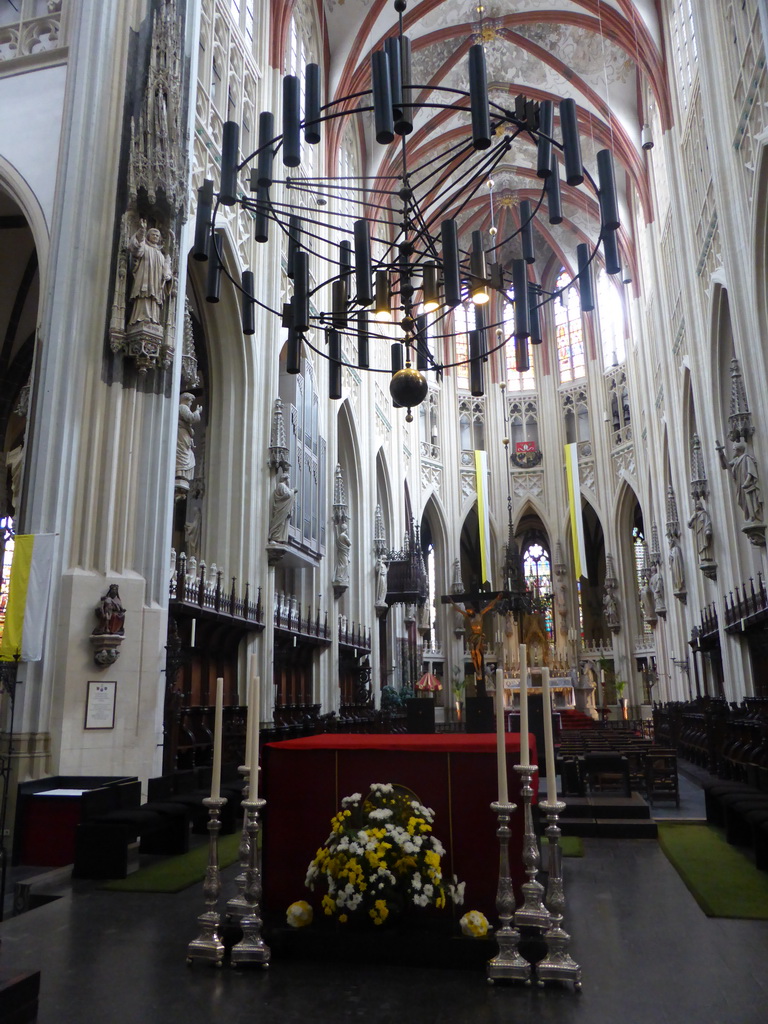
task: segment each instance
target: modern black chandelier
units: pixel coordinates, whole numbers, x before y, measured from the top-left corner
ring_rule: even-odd
[[[330,361],[329,398],[341,398],[343,367],[389,374],[393,402],[409,411],[427,396],[425,372],[468,364],[471,394],[484,394],[484,365],[492,353],[512,342],[518,372],[530,369],[530,345],[542,343],[539,310],[578,280],[582,311],[595,309],[592,265],[601,244],[607,274],[620,273],[618,208],[611,151],[602,148],[596,155],[597,180],[583,167],[575,101],[567,97],[558,103],[560,138],[556,138],[553,100],[533,101],[519,94],[508,107],[489,99],[484,46],[477,42],[468,48],[468,91],[414,83],[411,74],[411,42],[402,29],[407,0],[393,0],[399,28],[371,58],[369,89],[322,104],[320,65],[308,64],[303,84],[295,75],[283,76],[280,132],[272,111],[259,114],[257,149],[238,164],[240,129],[234,120],[223,124],[219,191],[208,179],[199,190],[193,259],[209,262],[206,300],[218,302],[223,272],[241,292],[243,333],[254,334],[255,304],[277,317],[287,330],[287,372],[299,373],[302,345]],[[560,169],[572,188],[586,182],[596,195],[601,215],[598,241],[576,245],[577,273],[562,288],[548,293],[529,279],[529,266],[535,262],[534,219],[546,215],[553,226],[563,222]],[[281,308],[273,308],[256,294],[253,272],[244,270],[240,283],[225,268],[215,225],[220,208],[237,206],[253,219],[256,242],[267,243],[271,235],[287,238],[287,272],[293,295]],[[318,146],[329,123],[355,114],[372,115],[376,143],[392,148],[387,173],[370,177],[308,176],[300,172],[303,145]],[[535,147],[539,196],[518,202],[519,223],[502,237],[494,221],[493,182],[518,139]],[[455,140],[451,131],[441,153],[412,154],[407,141],[419,116],[456,117],[467,129]],[[491,225],[487,231],[472,230],[470,246],[461,246],[459,223],[486,193],[490,195]],[[461,331],[453,324],[452,311],[467,301],[474,303],[474,329],[468,332],[468,354],[456,354],[454,340]],[[514,314],[512,331],[487,311],[505,305],[488,301],[495,291],[506,301],[511,289]],[[372,365],[370,338],[386,338],[391,356],[387,366]],[[248,172],[249,195],[238,189],[243,172]],[[341,215],[332,209],[342,201],[353,214]],[[511,243],[517,256],[501,262]],[[431,341],[439,335],[445,342],[438,347]]]

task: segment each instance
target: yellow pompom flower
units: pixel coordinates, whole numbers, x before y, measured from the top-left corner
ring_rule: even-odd
[[[297,928],[304,927],[312,923],[313,917],[313,911],[311,906],[304,900],[293,902],[287,909],[287,923],[292,927]]]
[[[485,915],[478,911],[470,911],[462,916],[459,923],[463,934],[469,937],[485,937],[489,929],[489,923]]]

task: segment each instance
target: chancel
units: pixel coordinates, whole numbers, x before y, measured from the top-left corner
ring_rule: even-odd
[[[534,989],[540,1014],[628,1020],[762,1020],[768,851],[768,601],[765,501],[768,162],[765,0],[16,0],[0,4],[0,1020],[66,1021],[220,1017],[235,988],[253,1014],[336,1020],[355,1009],[378,1021],[411,1012],[451,1021],[525,1013]],[[672,951],[657,939],[672,919],[684,938]]]

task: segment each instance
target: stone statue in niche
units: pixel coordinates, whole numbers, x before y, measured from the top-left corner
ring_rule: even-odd
[[[670,546],[669,561],[673,594],[678,594],[684,592],[686,588],[685,579],[685,573],[682,550],[675,536],[669,536],[669,542]]]
[[[664,581],[658,562],[653,567],[649,579],[648,584],[653,595],[654,609],[657,614],[663,617],[666,615],[666,610],[664,587]]]
[[[743,441],[737,441],[733,447],[733,458],[727,463],[737,487],[737,500],[747,522],[762,522],[762,506],[763,506],[756,462]]]
[[[711,516],[700,498],[696,498],[692,514],[687,523],[688,527],[693,530],[694,534],[699,561],[702,565],[711,563],[713,559],[712,543],[713,539],[713,532]]]
[[[196,507],[184,526],[185,552],[188,556],[198,556],[200,553],[200,548],[202,521],[202,515],[200,507]]]
[[[643,614],[646,621],[651,624],[655,624],[657,620],[657,615],[654,594],[648,579],[643,582],[640,592],[640,598]]]
[[[606,587],[603,597],[603,614],[606,624],[611,631],[616,631],[620,625],[617,601],[612,588]]]
[[[131,269],[133,276],[130,299],[129,325],[163,325],[163,307],[170,292],[173,275],[170,257],[163,252],[161,231],[155,227],[147,229],[146,220],[141,220],[139,228],[130,240],[128,246],[131,257]]]
[[[349,585],[350,556],[351,542],[349,535],[347,518],[342,518],[335,524],[336,544],[336,561],[334,579],[334,585]]]
[[[271,498],[268,542],[282,544],[287,542],[288,536],[288,523],[297,490],[289,486],[289,472],[284,469],[279,476]]]
[[[95,610],[99,622],[92,632],[94,636],[111,635],[124,635],[125,610],[119,595],[119,587],[115,584],[111,584]]]
[[[6,466],[10,470],[11,478],[11,499],[14,516],[18,518],[20,510],[21,486],[22,476],[24,461],[24,449],[21,443],[7,453],[6,460]]]
[[[375,605],[378,607],[386,607],[388,567],[386,562],[382,556],[379,556],[376,561],[375,572],[376,572],[375,591]]]
[[[558,573],[554,589],[555,608],[561,619],[566,620],[568,611],[568,586],[564,574]]]
[[[195,396],[188,392],[181,393],[178,415],[178,427],[176,451],[176,490],[185,492],[189,490],[191,480],[193,479],[196,462],[194,451],[194,431],[202,416],[202,408],[196,402]]]

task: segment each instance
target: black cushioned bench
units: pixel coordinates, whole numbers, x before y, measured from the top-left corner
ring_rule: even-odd
[[[75,834],[75,856],[72,877],[93,879],[122,878],[127,876],[129,846],[138,839],[140,853],[169,855],[184,853],[189,849],[189,812],[178,804],[171,807],[160,802],[141,804],[141,785],[138,779],[103,788],[101,792],[93,791],[88,819],[77,826]]]

